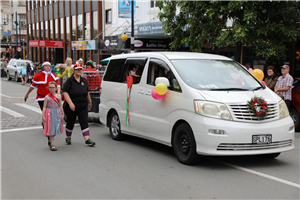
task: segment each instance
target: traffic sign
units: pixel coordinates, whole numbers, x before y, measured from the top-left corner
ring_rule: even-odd
[[[21,50],[23,50],[21,46],[18,46],[16,49],[18,53],[19,51],[19,53],[23,51]]]

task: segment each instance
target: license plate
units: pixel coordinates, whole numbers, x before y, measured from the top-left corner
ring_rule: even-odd
[[[252,138],[252,143],[255,144],[268,144],[272,143],[272,135],[270,134],[266,135],[253,135]]]

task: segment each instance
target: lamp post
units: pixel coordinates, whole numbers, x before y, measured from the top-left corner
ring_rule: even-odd
[[[134,53],[134,0],[132,0],[131,3],[131,53]]]
[[[10,19],[6,18],[7,21],[11,21],[15,23],[16,27],[16,48],[18,45],[18,27],[20,24],[20,20],[18,24],[17,19],[17,12],[15,12],[16,18],[16,20],[14,21]],[[4,20],[4,23],[1,25],[8,25]],[[18,52],[16,52],[17,58],[19,58],[19,56]]]

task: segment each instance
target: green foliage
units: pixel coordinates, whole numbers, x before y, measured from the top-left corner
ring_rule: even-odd
[[[238,44],[242,44],[257,54],[267,58],[271,56],[275,56],[279,58],[284,58],[286,50],[285,44],[289,42],[295,42],[300,36],[300,3],[295,1],[210,1],[181,1],[163,0],[156,3],[160,10],[158,17],[162,22],[165,33],[170,35],[173,40],[171,44],[171,48],[176,49],[184,45],[189,45],[192,51],[201,52],[201,48],[205,42],[211,42],[215,47],[230,46],[235,46]],[[233,21],[232,27],[227,27],[226,23],[228,19]]]

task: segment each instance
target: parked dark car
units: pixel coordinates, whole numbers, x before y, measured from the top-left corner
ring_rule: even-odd
[[[300,78],[296,78],[294,82],[292,88],[292,103],[290,112],[290,116],[291,116],[295,123],[295,131],[299,132],[300,130],[300,120],[299,116],[300,112]]]

